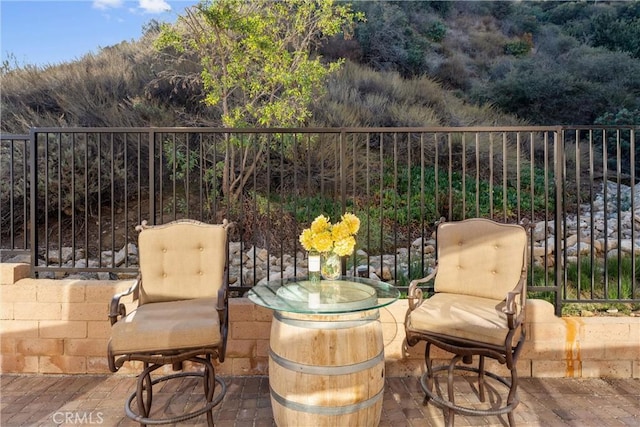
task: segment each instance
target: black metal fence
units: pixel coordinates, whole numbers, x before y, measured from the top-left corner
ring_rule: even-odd
[[[300,273],[304,256],[297,236],[321,212],[335,220],[345,211],[355,212],[362,220],[357,252],[344,264],[351,274],[370,267],[402,288],[413,277],[421,277],[432,264],[432,233],[440,217],[452,220],[481,216],[512,223],[527,218],[537,225],[532,231],[530,291],[550,293],[559,312],[562,302],[640,302],[636,255],[640,250],[636,229],[639,223],[635,159],[638,127],[551,127],[268,129],[161,128],[59,128],[33,129],[29,135],[2,135],[0,149],[0,244],[5,259],[25,251],[30,255],[33,275],[94,273],[116,276],[136,272],[136,225],[145,220],[157,224],[184,217],[213,222],[227,218],[235,223],[230,246],[234,284],[241,293],[266,276]]]

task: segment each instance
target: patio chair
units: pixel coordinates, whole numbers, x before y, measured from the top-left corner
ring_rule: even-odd
[[[409,303],[405,321],[406,341],[411,347],[422,341],[426,342],[425,354],[426,370],[421,379],[421,385],[426,395],[424,403],[430,402],[444,410],[446,425],[452,426],[455,414],[475,416],[507,414],[510,426],[514,425],[513,410],[518,404],[517,390],[518,382],[516,364],[525,339],[524,321],[526,289],[528,233],[524,225],[498,223],[487,219],[475,218],[458,222],[442,223],[438,225],[436,237],[436,266],[429,276],[411,282],[408,293]],[[499,387],[505,386],[508,393],[505,399],[496,394],[490,404],[482,403],[471,406],[461,406],[455,402],[454,374],[463,375],[463,371],[477,372],[477,389],[479,401],[485,403],[486,376],[494,379]],[[510,371],[510,379],[485,370],[485,358],[494,359]],[[451,357],[449,363],[434,365],[431,350],[432,345],[448,352],[440,352],[439,358]],[[419,285],[432,281],[434,294],[423,300],[423,290]],[[446,397],[438,386],[438,373],[446,373],[447,390]],[[476,376],[465,376],[471,381]],[[478,355],[477,365],[472,361]]]
[[[163,225],[149,226],[144,222],[138,227],[139,273],[138,279],[130,289],[113,297],[110,306],[111,336],[108,346],[108,359],[110,371],[115,372],[127,361],[141,361],[143,369],[137,380],[137,389],[125,402],[125,414],[142,425],[177,423],[206,413],[208,425],[213,426],[213,407],[221,402],[226,390],[225,382],[216,375],[212,359],[224,362],[228,327],[227,236],[228,222],[214,225],[191,220],[178,220]],[[171,379],[191,376],[202,377],[206,403],[194,411],[166,418],[150,417],[154,385]],[[150,374],[165,365],[172,365],[174,371],[181,371],[186,361],[191,362],[184,371],[166,375],[152,380]],[[121,298],[131,294],[138,306],[128,314]],[[131,407],[134,399],[137,403],[137,412]],[[217,383],[220,391],[215,393]]]

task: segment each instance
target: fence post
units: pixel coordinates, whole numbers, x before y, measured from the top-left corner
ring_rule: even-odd
[[[340,189],[341,211],[343,215],[346,211],[346,186],[345,155],[346,149],[345,145],[346,135],[345,130],[343,127],[340,131],[339,144],[339,158],[340,166],[339,164]],[[341,257],[341,274],[344,275],[346,274],[346,257]]]
[[[37,143],[37,134],[35,128],[30,128],[30,153],[29,162],[31,171],[30,178],[30,227],[31,263],[31,270],[30,274],[32,278],[36,278],[36,267],[38,264],[38,232],[37,211],[38,205],[37,200],[38,190],[37,186],[38,182],[38,175],[37,160],[38,156]]]
[[[340,174],[340,188],[341,208],[343,215],[346,210],[346,185],[345,156],[346,148],[345,146],[346,134],[344,129],[341,129],[340,134],[339,144],[339,148]]]
[[[149,221],[151,225],[156,225],[156,200],[155,177],[155,141],[156,131],[152,129],[149,130],[148,153],[148,161],[149,177],[148,175],[149,183],[149,194],[148,198],[149,202]]]
[[[564,232],[565,228],[564,219],[564,202],[565,167],[564,150],[564,130],[561,126],[554,134],[555,144],[554,162],[555,196],[555,207],[554,218],[555,222],[554,233],[554,247],[555,301],[555,314],[561,317],[562,305],[562,297],[564,276],[563,261],[563,255],[562,242],[564,242]]]

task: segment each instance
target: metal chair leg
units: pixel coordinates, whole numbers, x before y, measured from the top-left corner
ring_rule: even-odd
[[[158,425],[163,424],[178,424],[183,421],[193,418],[206,413],[207,415],[207,424],[211,427],[214,425],[213,418],[213,408],[221,402],[226,392],[226,385],[222,378],[216,376],[214,367],[212,361],[199,357],[188,359],[193,362],[202,364],[204,368],[202,372],[182,372],[160,377],[152,381],[150,373],[164,365],[156,365],[146,366],[142,373],[139,377],[136,391],[130,395],[125,404],[125,412],[128,417],[144,426],[148,424]],[[201,377],[203,382],[203,387],[206,401],[203,407],[192,412],[164,419],[150,418],[152,399],[153,396],[152,387],[158,383],[181,377]],[[137,402],[138,413],[134,412],[132,405],[134,398]],[[215,393],[216,383],[220,385],[220,392],[216,395]]]
[[[484,356],[479,356],[478,375],[478,386],[479,398],[480,402],[485,402],[485,360]]]

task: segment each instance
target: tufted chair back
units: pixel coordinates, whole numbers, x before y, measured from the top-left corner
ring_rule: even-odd
[[[183,220],[166,226],[141,227],[138,239],[140,259],[139,263],[141,278],[141,286],[139,297],[139,305],[150,303],[201,298],[217,298],[219,289],[223,284],[227,255],[227,223],[219,224],[207,224],[196,221]]]
[[[511,224],[503,224],[480,218],[475,218],[457,222],[440,224],[437,231],[437,249],[438,271],[434,284],[436,292],[454,293],[499,300],[503,300],[507,292],[511,291],[520,278],[523,266],[526,262],[526,250],[527,234],[522,226]]]

